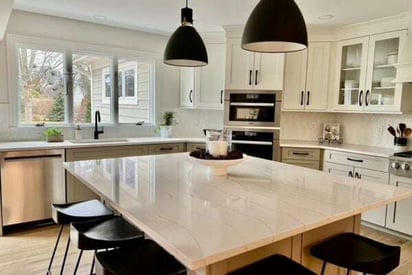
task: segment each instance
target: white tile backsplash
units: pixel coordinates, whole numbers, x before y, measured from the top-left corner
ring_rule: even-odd
[[[321,136],[323,123],[328,122],[336,122],[341,124],[341,135],[345,143],[364,145],[383,147],[393,147],[393,137],[388,133],[387,129],[389,125],[396,126],[401,122],[406,123],[407,127],[412,127],[412,114],[397,115],[375,114],[355,114],[333,113],[308,113],[286,112],[282,112],[281,121],[281,139],[306,140],[316,140]],[[412,135],[408,138],[412,139]]]

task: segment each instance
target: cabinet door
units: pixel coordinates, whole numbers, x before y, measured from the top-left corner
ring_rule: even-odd
[[[412,203],[412,199],[407,199],[388,205],[388,211],[386,227],[412,236],[412,222],[411,215]],[[408,178],[391,175],[390,178],[390,184],[396,186],[407,188],[412,188],[412,179]]]
[[[285,54],[281,53],[272,54],[264,53],[255,53],[254,60],[254,66],[252,76],[253,83],[254,89],[265,90],[283,90],[285,58]]]
[[[403,45],[406,34],[406,31],[401,31],[397,32],[393,32],[371,36],[369,41],[368,66],[366,83],[365,106],[365,110],[374,111],[399,111],[401,102],[402,84],[396,84],[391,82],[396,76],[396,69],[395,65],[397,62],[400,45]]]
[[[225,83],[225,54],[226,48],[225,44],[207,44],[208,58],[208,65],[203,67],[199,68],[200,72],[199,83],[200,88],[196,95],[196,106],[203,108],[223,109],[223,94]]]
[[[349,166],[338,164],[331,163],[325,162],[324,164],[323,171],[333,174],[342,176],[351,177],[352,177],[353,173],[353,166]]]
[[[226,89],[249,89],[253,88],[253,73],[254,53],[249,52],[241,49],[241,45],[240,40],[228,40],[227,45],[226,68]]]
[[[180,68],[180,106],[183,107],[194,107],[195,91],[195,68]]]
[[[338,72],[337,83],[335,93],[335,108],[341,110],[363,110],[365,103],[364,96],[365,98],[367,60],[368,46],[369,37],[362,37],[364,38],[359,38],[337,42],[338,52],[337,74]]]
[[[306,82],[307,55],[307,49],[302,51],[287,53],[285,58],[286,62],[285,67],[285,78],[283,100],[283,110],[299,110],[304,109],[305,104]]]
[[[360,179],[368,181],[388,185],[389,175],[387,172],[376,171],[367,169],[365,169],[355,167],[354,172],[354,176]],[[362,213],[362,220],[382,226],[385,226],[386,216],[386,206],[385,206],[378,209]]]
[[[326,42],[320,42],[318,43],[313,43],[309,44],[307,62],[306,85],[306,96],[304,104],[306,110],[327,110],[328,96],[329,70],[330,56],[330,43]]]

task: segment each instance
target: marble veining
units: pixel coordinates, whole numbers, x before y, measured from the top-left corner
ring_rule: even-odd
[[[350,216],[412,196],[412,190],[405,189],[332,175],[318,171],[247,156],[244,162],[228,168],[228,176],[214,176],[204,167],[192,161],[186,152],[176,154],[69,162],[65,163],[66,169],[99,194],[127,218],[167,250],[190,269],[195,270],[236,255]]]

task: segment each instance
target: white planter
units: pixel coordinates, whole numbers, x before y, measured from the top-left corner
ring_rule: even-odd
[[[172,136],[172,132],[173,126],[160,126],[160,136],[166,138],[170,138]]]

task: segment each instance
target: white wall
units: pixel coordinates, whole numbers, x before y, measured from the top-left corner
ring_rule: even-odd
[[[7,27],[6,34],[14,34],[62,40],[119,48],[157,53],[161,57],[169,37],[165,36],[95,24],[79,21],[13,10]],[[160,62],[156,69],[158,79],[156,93],[157,91],[158,113],[168,110],[177,111],[180,123],[175,128],[175,136],[195,136],[204,127],[214,128],[223,126],[219,119],[223,113],[219,111],[211,111],[207,112],[192,110],[190,116],[182,118],[186,113],[179,110],[179,70],[175,67],[165,65]],[[0,42],[0,141],[25,140],[36,140],[43,139],[44,128],[10,128],[9,112],[11,100],[9,98],[7,67],[7,35],[4,40]],[[104,137],[128,136],[128,137],[156,135],[153,127],[139,126],[124,126],[120,127],[106,127]],[[74,138],[74,129],[65,127],[64,132],[66,140]],[[93,131],[92,127],[84,129],[83,136],[91,138]]]

